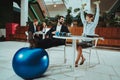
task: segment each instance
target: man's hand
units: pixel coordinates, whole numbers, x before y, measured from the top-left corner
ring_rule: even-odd
[[[46,34],[45,38],[49,38],[48,34],[47,36]]]
[[[55,34],[56,32],[57,31],[53,31],[52,34]]]

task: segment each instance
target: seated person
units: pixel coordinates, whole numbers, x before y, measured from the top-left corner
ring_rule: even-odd
[[[89,37],[93,37],[93,36],[95,33],[95,29],[98,23],[99,17],[99,11],[100,13],[99,9],[99,5],[100,1],[97,1],[93,3],[96,5],[96,14],[94,19],[94,15],[92,13],[88,13],[86,14],[86,18],[84,17],[84,13],[83,10],[85,5],[86,7],[86,4],[82,5],[81,12],[81,19],[84,27],[83,28],[83,36]],[[94,46],[93,45],[92,40],[88,40],[84,39],[83,41],[77,44],[77,53],[78,51],[77,57],[75,63],[75,67],[78,67],[78,63],[81,57],[81,60],[80,65],[82,65],[84,63],[85,59],[82,53],[82,49],[85,48]]]
[[[63,25],[64,21],[64,17],[63,16],[59,16],[58,19],[57,25],[53,26],[46,34],[46,38],[44,39],[42,39],[38,41],[34,38],[34,44],[36,45],[31,47],[36,47],[46,49],[52,47],[61,45],[65,45],[66,40],[64,39],[59,39],[53,38],[53,35],[55,35],[55,33],[59,31],[60,32],[64,32],[69,33],[69,31],[67,27]],[[31,44],[31,43],[30,42],[30,44]]]
[[[31,47],[35,46],[33,42],[34,42],[33,37],[34,33],[37,31],[38,21],[37,19],[34,19],[32,23],[31,21],[29,24],[28,33],[28,42],[30,43],[30,47]]]
[[[43,33],[40,28],[42,27],[38,25],[36,28],[37,28],[37,29],[36,33],[35,31],[33,35],[35,37],[33,38],[39,39],[37,40],[43,39]]]
[[[28,40],[30,44],[30,47],[34,47],[36,45],[32,42],[34,42],[33,36],[38,42],[40,39],[43,39],[43,37],[42,33],[41,28],[38,24],[38,20],[36,19],[34,19],[33,22],[29,23],[28,34]]]
[[[40,32],[41,31],[44,33],[46,33],[47,26],[45,22],[42,22],[42,24],[40,28]]]

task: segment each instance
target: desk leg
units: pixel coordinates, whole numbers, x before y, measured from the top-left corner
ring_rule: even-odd
[[[76,40],[73,39],[72,46],[74,51],[73,56],[73,64],[72,67],[74,71],[75,69],[75,60],[76,48]]]

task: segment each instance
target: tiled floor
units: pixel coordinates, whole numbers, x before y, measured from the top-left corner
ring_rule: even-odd
[[[44,74],[44,76],[33,80],[120,80],[120,50],[115,50],[101,49],[97,49],[100,59],[100,64],[97,64],[97,58],[95,54],[93,53],[91,57],[91,65],[96,65],[88,69],[88,54],[84,53],[84,55],[86,58],[86,60],[84,64],[82,65],[80,65],[73,71],[69,65],[72,65],[73,55],[73,48],[71,47],[67,47],[66,49],[67,61],[67,65],[63,65],[63,56],[64,56],[62,51],[50,51],[48,52],[50,60],[50,63],[48,69]],[[5,42],[0,42],[0,80],[23,80],[23,79],[15,74],[12,67],[12,59],[14,55],[17,50],[23,47],[29,46],[29,44],[24,42],[7,41]]]

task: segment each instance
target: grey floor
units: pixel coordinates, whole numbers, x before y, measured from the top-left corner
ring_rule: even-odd
[[[73,71],[71,67],[73,60],[73,48],[69,46],[67,48],[66,46],[66,51],[67,61],[65,65],[64,66],[64,61],[63,56],[64,58],[63,51],[58,51],[54,50],[52,51],[48,51],[49,56],[50,60],[50,62],[49,66],[47,70],[44,74],[44,76],[33,80],[120,80],[120,50],[97,49],[98,54],[100,58],[100,64],[97,64],[97,58],[95,54],[94,55],[94,50],[92,51],[91,60],[91,67],[88,67],[88,61],[89,63],[88,56],[90,56],[86,53],[83,53],[86,59],[85,63],[82,65],[80,65]],[[24,42],[8,41],[4,41],[6,42],[0,42],[0,80],[24,80],[21,77],[17,76],[13,70],[12,65],[12,60],[14,55],[17,50],[23,47],[29,46],[29,44]]]

